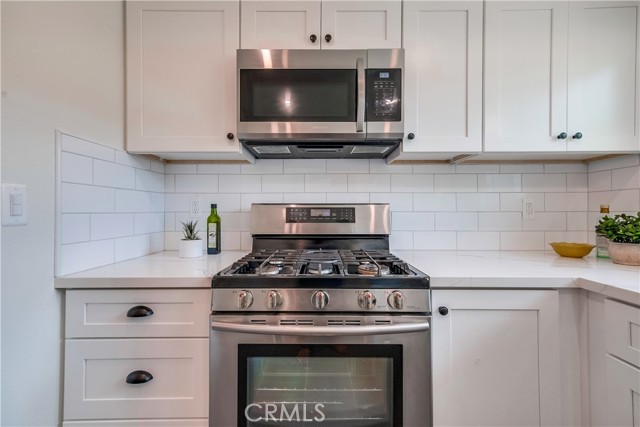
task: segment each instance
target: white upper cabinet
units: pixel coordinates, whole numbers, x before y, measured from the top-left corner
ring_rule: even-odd
[[[379,48],[401,48],[401,26],[402,4],[400,0],[371,1],[359,0],[351,1],[329,0],[321,1],[241,1],[241,48],[246,49],[342,49]]]
[[[402,147],[403,153],[431,152],[477,152],[482,150],[482,35],[483,3],[479,1],[436,2],[432,1],[406,1],[404,5],[403,34],[403,46],[405,50],[404,102],[403,109],[406,135]]]
[[[494,2],[486,2],[485,61],[485,151],[501,152],[570,151],[597,152],[640,151],[638,100],[638,2],[599,1],[571,2],[542,2],[534,1]]]
[[[218,159],[236,159],[242,156],[242,148],[235,137],[236,119],[236,71],[235,62],[236,50],[239,46],[239,3],[235,1],[201,2],[142,1],[138,2],[127,2],[127,29],[126,46],[127,68],[127,150],[136,153],[152,153],[169,159],[176,153],[215,153]]]

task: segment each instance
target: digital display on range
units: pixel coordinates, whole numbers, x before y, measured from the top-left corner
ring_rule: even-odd
[[[355,208],[351,207],[312,208],[300,207],[295,207],[291,208],[286,208],[286,223],[355,223]]]

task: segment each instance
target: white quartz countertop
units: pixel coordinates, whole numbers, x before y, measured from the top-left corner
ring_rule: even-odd
[[[640,305],[640,267],[616,265],[607,259],[598,259],[591,255],[582,259],[564,258],[547,251],[396,251],[392,252],[429,275],[433,289],[451,288],[581,288]],[[61,277],[55,279],[55,286],[62,289],[81,288],[210,288],[212,276],[247,253],[243,251],[225,251],[220,254],[188,259],[179,258],[176,251],[166,251]]]

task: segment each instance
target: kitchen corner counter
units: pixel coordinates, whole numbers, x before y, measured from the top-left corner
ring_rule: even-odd
[[[599,259],[591,255],[582,259],[564,258],[549,251],[408,251],[395,250],[393,253],[429,275],[433,289],[472,288],[544,288],[548,289],[571,288],[581,288],[634,304],[640,305],[640,267],[626,266],[614,264],[608,259]],[[176,251],[165,251],[61,277],[55,278],[55,287],[60,289],[123,288],[210,288],[213,275],[245,255],[246,251],[225,251],[220,254],[189,259],[179,258]]]

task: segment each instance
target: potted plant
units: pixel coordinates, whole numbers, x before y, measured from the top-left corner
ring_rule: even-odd
[[[198,221],[190,221],[186,223],[181,222],[183,226],[183,238],[180,242],[179,255],[182,258],[188,258],[203,256],[203,250],[202,241],[198,234],[197,225]]]
[[[603,216],[596,227],[596,233],[605,236],[609,241],[608,251],[610,257],[614,263],[629,265],[640,265],[640,211],[636,216],[632,215],[620,214],[616,215],[612,218],[608,216]]]

